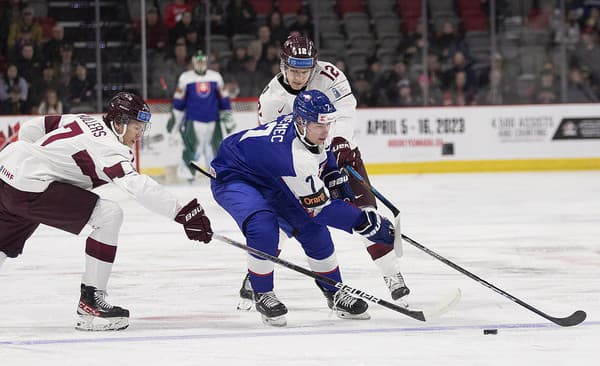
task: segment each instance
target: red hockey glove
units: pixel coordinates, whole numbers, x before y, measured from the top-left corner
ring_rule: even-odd
[[[333,138],[331,145],[332,147],[332,151],[336,159],[338,167],[342,168],[349,165],[355,168],[356,149],[352,150],[350,147],[350,143],[344,138],[340,136]]]
[[[186,206],[182,208],[176,216],[175,221],[183,225],[187,237],[191,240],[203,241],[204,243],[208,243],[212,238],[213,232],[209,220],[201,206],[197,201],[197,199],[192,199]]]

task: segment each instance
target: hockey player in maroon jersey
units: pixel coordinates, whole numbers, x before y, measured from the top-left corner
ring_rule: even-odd
[[[331,63],[318,60],[318,53],[312,41],[296,32],[292,32],[282,46],[280,52],[281,72],[274,77],[264,89],[259,98],[259,123],[264,124],[276,120],[278,116],[291,113],[295,97],[303,90],[319,90],[329,98],[337,110],[337,121],[332,136],[331,148],[340,169],[350,164],[368,182],[368,176],[362,160],[360,150],[356,143],[354,134],[356,122],[356,100],[352,93],[350,84],[344,73]],[[406,306],[402,298],[410,293],[400,270],[400,264],[396,252],[401,253],[400,247],[395,251],[391,246],[366,240],[364,242],[369,255],[380,270],[393,299]],[[377,209],[375,196],[350,174],[349,176],[350,184],[355,194],[354,204],[358,207],[373,210]],[[251,298],[251,287],[247,275],[240,290],[241,299],[238,309],[249,309]]]
[[[76,328],[82,330],[118,330],[128,327],[129,310],[106,303],[105,297],[108,282],[116,254],[119,232],[123,219],[123,213],[118,203],[100,197],[90,190],[107,183],[114,183],[135,197],[138,202],[150,210],[182,224],[189,239],[208,243],[212,237],[210,222],[196,198],[183,206],[175,196],[149,177],[138,173],[133,166],[133,147],[149,126],[151,116],[148,105],[138,95],[119,91],[109,102],[107,114],[101,120],[85,114],[42,116],[23,123],[19,132],[19,140],[0,151],[0,266],[7,258],[14,258],[21,254],[26,241],[41,223],[78,235],[87,224],[94,229],[87,238],[85,253],[86,263],[82,281]]]

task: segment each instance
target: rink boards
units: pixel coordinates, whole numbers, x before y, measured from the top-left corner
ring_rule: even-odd
[[[594,104],[565,104],[561,105],[542,105],[479,107],[375,108],[358,109],[355,135],[370,174],[446,172],[523,171],[600,169],[600,112]],[[152,128],[140,147],[140,164],[142,172],[152,175],[162,175],[166,167],[178,164],[181,148],[181,142],[177,132],[170,133],[166,132],[167,113],[155,113],[152,117]],[[30,116],[1,116],[0,121],[0,148],[13,138],[19,123]],[[239,130],[256,126],[256,112],[235,112],[234,117]]]

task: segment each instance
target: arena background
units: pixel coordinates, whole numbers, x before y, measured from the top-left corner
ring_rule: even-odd
[[[90,100],[76,106],[67,95],[61,95],[69,112],[101,114],[109,97],[119,90],[136,91],[152,102],[153,127],[138,148],[139,170],[161,179],[178,160],[180,139],[165,129],[176,79],[184,66],[174,61],[175,41],[158,50],[144,31],[145,13],[158,12],[166,18],[176,3],[192,9],[199,45],[211,55],[210,67],[221,71],[232,97],[238,129],[256,126],[256,97],[272,75],[259,79],[250,58],[235,59],[235,50],[256,40],[256,31],[276,8],[287,26],[308,15],[321,59],[344,66],[359,103],[356,133],[373,185],[402,211],[402,232],[443,256],[552,316],[565,316],[580,308],[589,314],[583,323],[570,329],[557,326],[408,244],[402,261],[403,274],[411,286],[410,305],[419,308],[430,306],[451,289],[461,288],[463,298],[442,317],[422,324],[376,304],[370,305],[371,321],[349,322],[334,317],[311,279],[277,266],[276,292],[289,308],[288,326],[277,330],[263,325],[256,311],[236,311],[239,287],[246,268],[246,252],[216,240],[207,245],[189,242],[178,224],[152,214],[116,186],[106,184],[96,190],[102,197],[119,202],[125,212],[118,257],[110,283],[110,302],[131,308],[131,327],[118,333],[77,332],[74,327],[86,232],[76,236],[42,225],[31,238],[22,257],[4,262],[0,272],[0,359],[3,365],[200,365],[397,365],[426,366],[439,364],[468,366],[597,365],[600,321],[600,243],[600,113],[597,108],[600,62],[598,43],[600,0],[240,0],[254,16],[249,30],[219,18],[233,1],[104,0],[94,1],[0,0],[0,72],[11,63],[9,19],[30,7],[41,28],[40,45],[50,40],[56,24],[64,27],[64,42],[85,68],[94,92]],[[388,289],[357,236],[331,229],[345,283],[390,301]],[[214,201],[207,178],[191,184],[180,182],[168,187],[183,203],[197,197],[209,216],[216,233],[245,241],[235,221]],[[21,122],[40,112],[34,94],[10,114],[0,107],[0,149],[16,139]],[[306,257],[298,244],[290,239],[279,257],[305,267]],[[467,68],[472,79],[469,90],[455,89],[451,78]],[[459,48],[467,58],[462,70],[452,57]],[[37,66],[21,62],[24,77],[30,77]],[[391,218],[390,211],[381,205],[379,212]],[[409,91],[407,100],[399,97],[400,90]],[[497,329],[497,334],[484,335],[485,329]],[[29,88],[39,95],[44,85]]]
[[[595,108],[600,92],[600,52],[598,44],[600,2],[588,0],[425,0],[347,0],[343,1],[253,0],[239,2],[194,0],[177,3],[170,1],[21,1],[2,2],[2,26],[6,31],[0,39],[0,71],[15,62],[30,86],[28,99],[12,109],[0,108],[0,148],[16,138],[18,123],[41,111],[38,104],[47,84],[37,84],[35,74],[52,66],[46,48],[72,49],[74,63],[84,66],[93,89],[86,103],[77,103],[65,92],[58,92],[65,111],[76,113],[102,113],[107,100],[118,90],[137,91],[153,105],[153,128],[138,149],[138,166],[142,172],[161,178],[178,159],[179,138],[164,131],[178,74],[185,69],[177,57],[177,40],[186,44],[184,59],[201,48],[209,55],[210,67],[223,73],[226,91],[234,98],[234,114],[239,130],[256,125],[256,98],[270,77],[279,70],[276,49],[283,30],[299,30],[315,39],[320,59],[334,63],[347,74],[359,103],[355,132],[370,174],[401,173],[600,169],[600,115]],[[156,43],[155,29],[147,25],[151,14],[159,14],[158,21],[170,27],[167,44]],[[33,19],[31,40],[12,28],[11,22],[26,22],[28,16]],[[35,43],[33,60],[25,62],[17,50],[30,42]],[[261,43],[261,30],[265,25],[272,31],[268,42]],[[263,55],[251,53],[258,43],[263,45]],[[281,27],[275,27],[274,14],[279,14]],[[191,24],[182,18],[185,12],[191,13]],[[267,43],[275,48],[275,54],[265,51]],[[462,74],[467,79],[464,87],[458,86]],[[62,38],[54,35],[57,27],[63,30]],[[249,17],[234,18],[240,11]],[[241,47],[248,53],[237,54]]]

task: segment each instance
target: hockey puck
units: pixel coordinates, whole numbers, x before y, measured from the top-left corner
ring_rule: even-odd
[[[491,334],[496,335],[498,333],[498,329],[484,329],[483,332],[484,335],[489,335]]]

